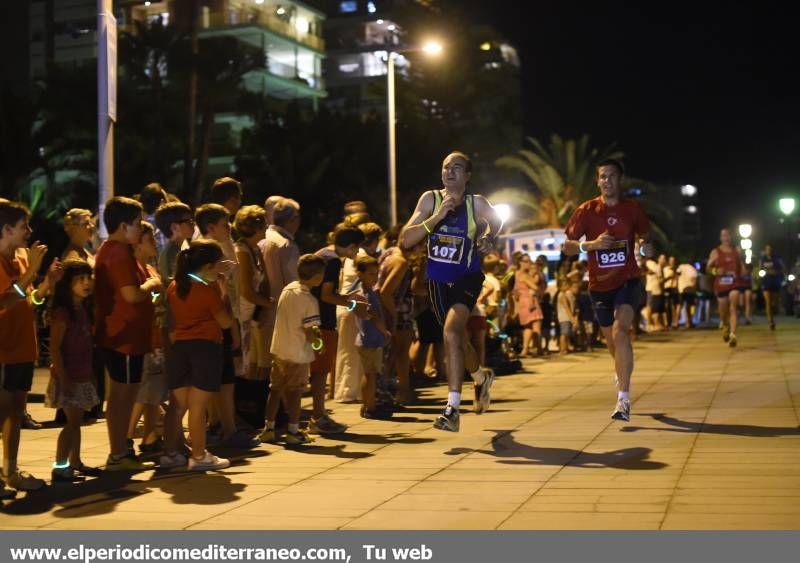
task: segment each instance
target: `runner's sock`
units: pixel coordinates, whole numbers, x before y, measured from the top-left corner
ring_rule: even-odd
[[[629,392],[625,391],[619,391],[618,394],[618,399],[623,400],[629,400]]]
[[[483,369],[479,366],[475,372],[471,373],[470,372],[470,376],[476,385],[482,385],[485,380],[485,376],[483,372]]]
[[[295,424],[288,424],[288,429],[289,433],[296,434],[299,432],[299,423]]]
[[[274,430],[276,425],[275,421],[266,421],[266,429],[269,430]]]
[[[452,391],[448,393],[448,405],[449,405],[458,410],[460,406],[461,396],[461,392],[452,392]]]

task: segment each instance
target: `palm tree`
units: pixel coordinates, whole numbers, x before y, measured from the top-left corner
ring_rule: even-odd
[[[235,37],[224,36],[206,38],[201,43],[197,61],[198,75],[198,101],[202,118],[198,134],[198,145],[195,170],[192,179],[192,192],[195,202],[202,201],[208,165],[212,127],[216,115],[226,104],[241,114],[243,92],[242,81],[248,73],[264,68],[266,62],[263,50],[240,41]]]
[[[150,156],[147,160],[150,166],[149,174],[163,182],[167,179],[170,162],[170,155],[167,149],[167,135],[165,127],[164,102],[164,81],[169,59],[179,40],[177,29],[174,25],[165,25],[160,17],[152,22],[134,21],[135,33],[122,33],[120,48],[120,57],[128,77],[135,83],[143,85],[152,96],[152,105],[149,112],[152,125],[152,143],[148,143]]]
[[[622,158],[624,154],[612,145],[601,151],[589,147],[589,136],[585,135],[578,140],[564,140],[555,133],[548,148],[532,137],[527,139],[534,150],[520,149],[514,154],[501,157],[494,162],[497,166],[519,172],[531,182],[534,191],[515,188],[502,189],[494,195],[494,199],[507,201],[528,210],[517,219],[521,226],[559,227],[564,225],[573,210],[580,202],[593,197],[596,191],[594,178],[596,163],[608,158]]]
[[[565,139],[554,133],[548,148],[531,136],[527,139],[533,149],[520,149],[514,154],[501,157],[494,162],[497,166],[521,173],[532,186],[524,188],[514,187],[500,189],[489,197],[491,201],[512,204],[517,211],[509,226],[515,230],[535,228],[561,228],[565,225],[574,210],[580,203],[597,196],[595,176],[597,164],[607,158],[622,159],[625,155],[612,144],[601,150],[590,147],[588,134],[577,140]],[[652,232],[663,242],[669,241],[659,225],[659,221],[670,214],[667,210],[648,197],[657,191],[657,187],[650,182],[636,178],[625,177],[622,188],[625,194],[635,187],[640,202],[651,219]]]

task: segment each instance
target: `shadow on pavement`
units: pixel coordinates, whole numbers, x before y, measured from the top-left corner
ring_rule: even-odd
[[[191,480],[186,477],[199,474],[183,469],[168,471],[157,471],[148,481],[131,481],[132,472],[103,472],[99,477],[76,483],[59,483],[47,486],[38,491],[29,492],[23,497],[5,504],[0,513],[10,515],[26,515],[41,514],[53,511],[54,516],[64,518],[99,515],[113,512],[118,504],[148,493],[152,490],[159,489],[173,496],[172,501],[177,504],[223,504],[240,499],[237,494],[245,489],[246,485],[233,483],[224,474],[208,473],[200,480]],[[268,452],[251,452],[247,455],[230,456],[234,468],[249,464],[248,457],[263,457]]]
[[[340,441],[362,444],[387,445],[392,444],[422,444],[434,442],[434,438],[426,438],[410,436],[404,433],[394,433],[375,435],[348,433],[338,434],[330,438]]]
[[[736,424],[721,424],[702,422],[694,422],[682,420],[668,416],[663,413],[641,413],[641,416],[649,416],[658,421],[673,427],[671,428],[661,428],[630,426],[622,427],[621,432],[634,432],[642,430],[650,430],[660,432],[699,433],[751,437],[767,437],[800,436],[800,427],[772,427]]]
[[[499,458],[498,463],[514,465],[548,465],[590,468],[614,468],[636,470],[656,470],[668,467],[665,463],[647,460],[652,451],[650,448],[638,447],[628,448],[600,453],[585,452],[581,450],[562,448],[538,447],[517,442],[513,436],[514,431],[500,430],[490,430],[496,434],[492,439],[492,450],[477,450],[466,448],[454,448],[445,453],[449,455],[458,455],[468,453],[482,453]]]

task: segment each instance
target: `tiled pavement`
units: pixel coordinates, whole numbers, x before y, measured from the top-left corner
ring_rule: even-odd
[[[496,379],[492,411],[480,416],[464,414],[459,434],[448,434],[430,428],[447,390],[442,386],[422,390],[422,405],[408,408],[391,421],[364,421],[358,417],[358,405],[334,405],[336,418],[351,425],[349,433],[336,440],[321,439],[307,448],[291,450],[271,445],[238,457],[232,468],[216,474],[163,473],[117,474],[75,485],[60,485],[7,502],[0,514],[0,528],[86,529],[800,529],[800,322],[785,320],[773,334],[762,322],[740,330],[739,348],[727,349],[716,330],[651,335],[636,344],[632,423],[624,424],[608,418],[614,401],[610,360],[605,352],[526,362],[526,372]],[[43,478],[49,474],[58,428],[23,432],[20,464]],[[108,450],[104,424],[84,427],[84,462],[101,465]],[[31,403],[30,410],[40,420],[52,419],[52,411]]]

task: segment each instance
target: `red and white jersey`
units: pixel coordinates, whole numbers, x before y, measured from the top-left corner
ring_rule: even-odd
[[[606,231],[614,237],[616,242],[611,249],[589,251],[589,290],[594,291],[611,291],[623,285],[627,280],[639,277],[640,271],[634,251],[636,239],[649,233],[649,221],[637,202],[622,198],[616,205],[610,206],[606,205],[600,196],[584,203],[576,209],[565,228],[568,240],[578,240],[583,236],[592,241]]]
[[[741,259],[737,249],[726,251],[721,246],[716,249],[717,254],[716,265],[716,273],[714,281],[714,293],[733,290],[740,286],[740,282],[739,275],[742,270],[741,265]]]

